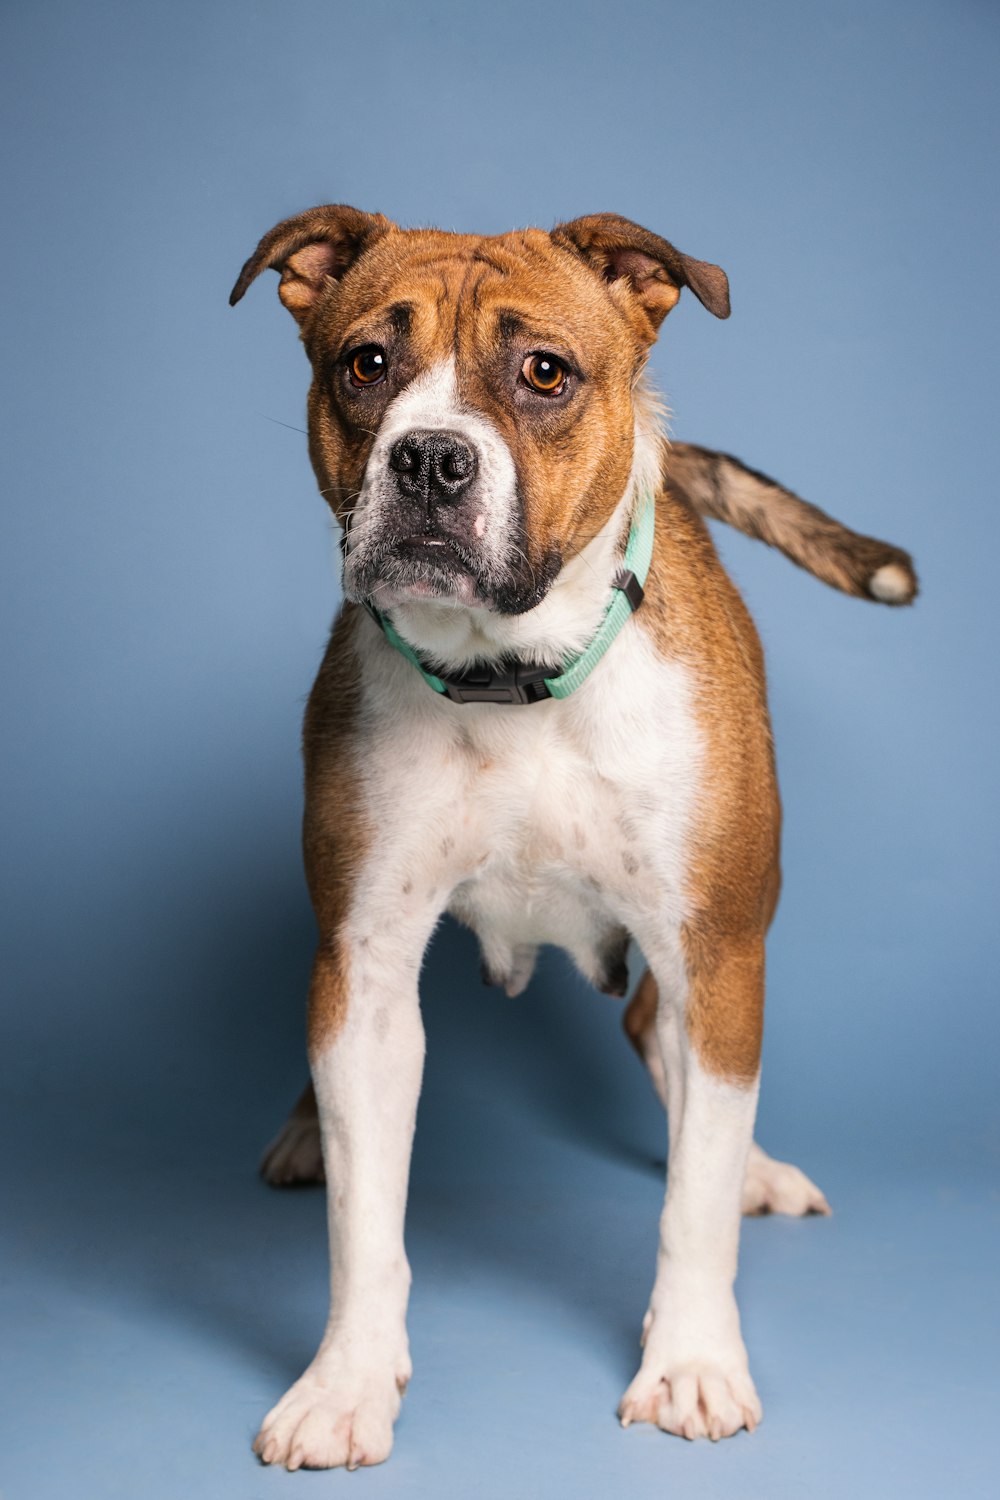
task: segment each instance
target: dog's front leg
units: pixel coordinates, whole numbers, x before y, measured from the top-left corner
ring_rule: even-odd
[[[319,1113],[326,1173],[331,1273],[330,1312],[323,1340],[311,1365],[264,1421],[253,1448],[266,1463],[284,1464],[287,1468],[373,1465],[388,1458],[401,1396],[411,1372],[405,1321],[410,1275],[402,1238],[410,1156],[424,1053],[424,1036],[417,995],[418,966],[433,921],[388,923],[383,917],[323,945],[315,963],[309,1005],[310,1060]]]
[[[751,1431],[761,1417],[760,1403],[750,1376],[734,1292],[741,1213],[741,1196],[756,1110],[763,983],[763,940],[737,943],[722,939],[709,961],[693,964],[678,952],[653,963],[660,994],[657,1028],[669,1087],[670,1145],[667,1193],[661,1220],[656,1278],[644,1327],[644,1351],[640,1370],[624,1395],[619,1412],[623,1425],[645,1420],[686,1438],[728,1436],[745,1426]]]

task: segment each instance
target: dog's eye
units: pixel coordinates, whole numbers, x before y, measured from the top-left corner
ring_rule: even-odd
[[[549,396],[559,394],[563,389],[568,371],[564,363],[553,355],[542,352],[536,352],[527,357],[522,366],[522,376],[525,381],[534,391]]]
[[[357,387],[367,387],[378,383],[385,378],[388,363],[385,350],[378,346],[370,345],[353,351],[348,360],[351,383]]]

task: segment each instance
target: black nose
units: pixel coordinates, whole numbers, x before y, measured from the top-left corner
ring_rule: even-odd
[[[388,463],[397,476],[399,487],[404,493],[430,503],[455,500],[461,496],[475,477],[477,462],[474,449],[456,433],[445,430],[415,430],[396,441],[390,452]]]

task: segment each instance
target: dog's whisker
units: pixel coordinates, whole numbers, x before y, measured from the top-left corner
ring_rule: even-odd
[[[262,413],[256,413],[257,416],[274,424],[308,436],[307,430],[281,420]]]

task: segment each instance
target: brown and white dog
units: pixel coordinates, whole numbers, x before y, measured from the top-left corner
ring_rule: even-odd
[[[330,1316],[315,1360],[265,1419],[254,1446],[262,1460],[291,1468],[373,1464],[386,1459],[410,1364],[405,1319],[410,1279],[403,1236],[409,1162],[424,1050],[417,977],[431,932],[447,910],[478,933],[486,973],[513,995],[528,983],[539,944],[559,944],[598,988],[624,994],[626,944],[634,937],[648,964],[624,1022],[670,1112],[668,1182],[640,1367],[619,1406],[622,1424],[645,1421],[682,1436],[720,1438],[761,1420],[733,1293],[741,1212],[828,1212],[823,1194],[795,1167],[772,1160],[753,1141],[763,1012],[765,935],[779,895],[779,809],[761,649],[748,613],[718,559],[701,515],[717,516],[768,542],[843,591],[896,605],[911,602],[917,585],[907,553],[853,533],[733,458],[666,442],[642,376],[651,343],[685,286],[717,317],[730,313],[726,274],[614,214],[492,237],[401,230],[382,216],[325,205],[276,226],[245,265],[230,299],[235,303],[262,269],[273,267],[310,359],[309,450],[320,488],[344,528],[344,603],[310,699],[305,722],[305,862],[319,930],[307,1019],[313,1083],[264,1162],[271,1181],[327,1176],[331,1274]],[[593,671],[569,697],[501,702],[515,660],[529,677],[584,650],[603,626],[636,508],[655,494],[655,536],[644,598]],[[492,681],[493,702],[434,691],[414,659],[451,682]]]

